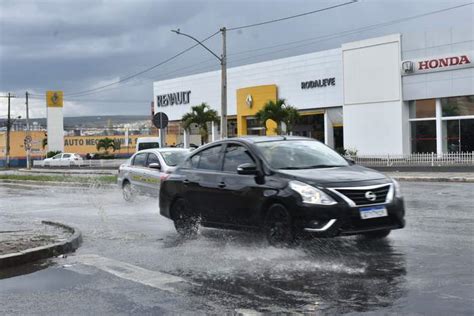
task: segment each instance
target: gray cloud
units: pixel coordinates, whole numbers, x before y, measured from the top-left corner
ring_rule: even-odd
[[[39,93],[52,89],[61,89],[68,93],[92,88],[127,76],[161,61],[193,44],[187,38],[170,33],[170,29],[178,28],[199,38],[203,38],[224,26],[236,26],[294,14],[344,2],[344,0],[330,1],[281,0],[229,1],[205,0],[199,1],[144,1],[106,0],[56,1],[0,0],[0,90],[23,94],[26,89]],[[388,34],[458,27],[465,27],[467,32],[473,32],[473,6],[397,24],[318,42],[318,37],[444,8],[467,2],[459,0],[431,1],[426,0],[408,1],[387,0],[381,1],[362,1],[355,4],[319,14],[235,32],[229,32],[228,39],[229,64],[232,66],[337,47],[344,42]],[[97,114],[147,114],[152,96],[152,81],[199,72],[218,69],[219,65],[203,48],[196,48],[185,55],[122,86],[95,94],[74,99],[74,111],[65,109],[65,113],[90,115]],[[219,53],[221,48],[220,37],[216,36],[205,44]],[[255,49],[312,38],[299,44],[287,45],[261,50]],[[0,116],[4,111],[4,107],[0,105]],[[115,104],[111,100],[122,101]],[[127,103],[122,100],[135,100]],[[109,100],[102,102],[94,100]]]

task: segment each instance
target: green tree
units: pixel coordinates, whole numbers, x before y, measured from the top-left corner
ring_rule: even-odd
[[[201,144],[207,143],[209,133],[208,128],[208,123],[211,122],[218,123],[219,119],[218,115],[216,111],[210,108],[210,106],[205,103],[202,103],[199,105],[191,107],[191,112],[184,114],[182,118],[182,124],[183,128],[189,131],[192,124],[197,124],[201,138]]]
[[[296,108],[290,105],[286,105],[284,99],[278,99],[276,102],[272,100],[268,101],[263,107],[263,108],[256,113],[256,118],[265,128],[267,120],[271,120],[275,122],[277,126],[274,131],[279,135],[283,134],[282,127],[282,123],[285,123],[286,127],[286,134],[292,131],[294,126],[297,122],[300,116]]]
[[[97,142],[96,147],[99,152],[102,149],[104,149],[106,154],[108,154],[108,150],[109,148],[115,151],[120,149],[120,143],[110,138],[106,137],[106,138],[101,139]]]

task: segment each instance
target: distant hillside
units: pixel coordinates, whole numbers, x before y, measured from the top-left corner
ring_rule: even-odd
[[[113,115],[109,116],[90,116],[68,117],[64,117],[64,127],[67,128],[77,127],[90,128],[103,128],[109,126],[109,119],[111,125],[115,125],[129,123],[133,123],[139,121],[146,121],[151,120],[150,116],[144,115]],[[37,122],[42,126],[46,126],[46,118],[37,118],[35,119],[30,119],[30,123]],[[18,123],[26,123],[26,119],[20,119],[15,121]],[[0,127],[2,122],[6,123],[5,118],[0,121]]]

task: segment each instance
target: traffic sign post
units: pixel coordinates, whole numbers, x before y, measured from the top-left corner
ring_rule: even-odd
[[[159,129],[160,133],[159,135],[160,139],[160,148],[165,147],[165,128],[168,126],[169,120],[166,114],[162,112],[157,112],[153,117],[152,122],[155,127]]]

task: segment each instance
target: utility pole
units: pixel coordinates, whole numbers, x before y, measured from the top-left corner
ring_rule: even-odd
[[[30,133],[29,114],[29,104],[28,102],[29,94],[26,90],[25,96],[26,114],[26,122],[27,126],[26,139],[28,139],[27,143],[26,141],[25,144],[27,157],[27,169],[31,169],[31,163],[30,159],[31,151],[31,138]]]
[[[12,94],[10,93],[9,92],[7,97],[8,99],[7,118],[7,130],[6,149],[6,167],[9,168],[10,166],[10,139],[11,119],[11,98],[15,96],[10,95]]]
[[[221,29],[223,45],[222,47],[221,66],[221,139],[227,138],[227,73],[226,50],[226,28],[222,27]]]
[[[222,34],[222,49],[223,49],[221,57],[216,54],[201,42],[192,36],[181,32],[179,29],[171,31],[179,35],[183,35],[195,41],[218,59],[221,65],[221,128],[220,133],[221,139],[226,139],[228,134],[227,131],[227,81],[226,44],[226,29],[227,28],[223,27],[219,30]]]

